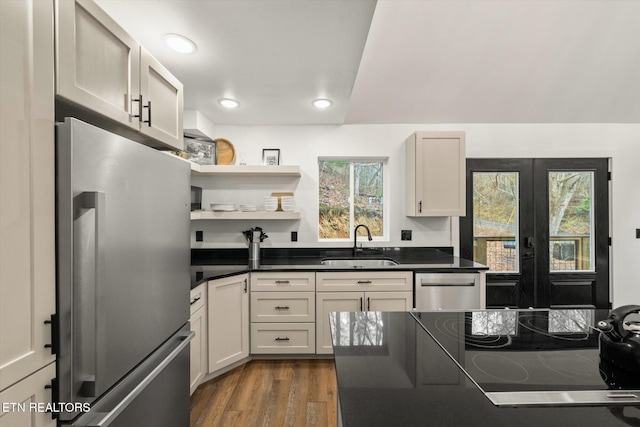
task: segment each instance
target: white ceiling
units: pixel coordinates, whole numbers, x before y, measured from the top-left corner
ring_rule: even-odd
[[[367,123],[640,123],[640,0],[378,0],[266,0],[96,0],[115,20],[185,84],[185,109],[198,110],[215,124],[262,125]],[[199,45],[196,53],[188,55],[173,53],[162,42],[165,33],[181,33]],[[317,111],[309,103],[316,97],[330,97],[335,103],[329,110]],[[242,106],[228,111],[216,103],[222,97],[236,98]]]

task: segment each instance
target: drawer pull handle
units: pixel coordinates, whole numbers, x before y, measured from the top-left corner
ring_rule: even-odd
[[[278,284],[288,284],[291,282],[288,280],[276,280],[275,283]]]
[[[193,299],[190,303],[190,305],[193,305],[194,304],[201,299],[201,297],[197,297]]]
[[[278,337],[274,339],[276,340],[274,341],[290,341],[290,338],[288,337],[282,338]]]
[[[291,308],[288,306],[276,306],[275,309],[278,310],[288,310]]]
[[[370,284],[373,282],[370,280],[361,280],[356,282],[359,284]]]

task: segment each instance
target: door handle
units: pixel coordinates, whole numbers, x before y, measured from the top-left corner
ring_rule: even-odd
[[[534,238],[532,237],[525,237],[525,242],[524,246],[527,248],[533,248],[534,246]]]
[[[85,397],[96,397],[104,391],[103,377],[105,368],[103,358],[105,337],[96,331],[104,330],[105,317],[104,310],[101,306],[101,296],[104,273],[105,234],[106,226],[105,212],[106,200],[106,193],[98,191],[86,191],[79,195],[79,206],[83,209],[94,210],[94,246],[93,251],[94,261],[93,282],[89,281],[85,290],[92,300],[94,305],[93,310],[87,310],[87,315],[81,320],[88,331],[93,331],[91,350],[93,354],[89,356],[94,363],[88,365],[87,376],[80,387],[79,394]],[[82,340],[84,337],[74,337]]]
[[[151,105],[151,101],[149,101],[148,100],[147,105],[143,105],[143,109],[144,108],[148,109],[148,120],[144,120],[141,122],[149,124],[148,125],[148,128],[152,126],[151,118],[152,114]],[[142,105],[142,102],[141,103]]]
[[[142,121],[142,117],[143,101],[142,95],[139,95],[141,96],[137,99],[132,99],[132,102],[138,102],[138,114],[133,115],[134,118],[138,118],[139,121]]]

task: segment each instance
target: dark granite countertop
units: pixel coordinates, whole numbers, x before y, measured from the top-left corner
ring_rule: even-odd
[[[339,313],[338,331],[334,331],[334,353],[341,415],[344,427],[433,426],[473,426],[510,427],[571,426],[616,427],[640,425],[640,406],[523,407],[519,408],[495,406],[418,323],[411,314],[405,312],[391,313],[369,312],[365,313]]]
[[[232,249],[192,250],[192,265],[191,270],[192,288],[205,281],[253,271],[271,272],[276,271],[354,271],[354,268],[329,266],[322,265],[321,261],[326,258],[349,258],[353,257],[351,249],[338,248],[329,249],[319,248],[263,248],[261,252],[261,266],[257,269],[250,269],[247,262],[248,254],[247,249]],[[455,270],[480,271],[488,269],[487,266],[452,255],[452,248],[447,247],[437,248],[408,248],[370,248],[357,254],[357,258],[375,258],[382,257],[395,260],[399,265],[371,268],[366,270],[390,271],[395,270],[422,272],[439,272]]]

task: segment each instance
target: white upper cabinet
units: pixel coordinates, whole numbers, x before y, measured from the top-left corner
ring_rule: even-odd
[[[141,132],[155,139],[181,150],[183,137],[183,88],[182,83],[144,49],[140,47],[140,98],[135,104],[142,105],[142,113]],[[179,146],[175,144],[179,140]]]
[[[55,213],[53,61],[53,3],[35,0],[19,1],[0,1],[0,50],[2,57],[0,69],[0,216],[0,391],[54,362],[55,357],[45,345],[51,344],[51,325],[45,323],[55,311]],[[12,416],[0,414],[0,425],[28,425],[11,423]],[[21,385],[12,387],[17,394],[24,393]]]
[[[130,36],[98,6],[91,1],[75,0],[56,0],[57,23],[56,28],[56,95],[80,106],[84,107],[133,129],[139,129],[139,120],[132,115],[132,100],[138,97],[140,90],[139,79],[140,45]]]
[[[466,166],[465,161],[465,132],[432,132],[422,131],[413,133],[405,142],[406,148],[406,215],[415,217],[428,216],[466,216],[465,185]]]
[[[108,15],[91,0],[56,0],[56,97],[65,104],[59,110],[71,109],[80,118],[119,133],[145,143],[161,148],[183,150],[183,85],[147,52]]]

